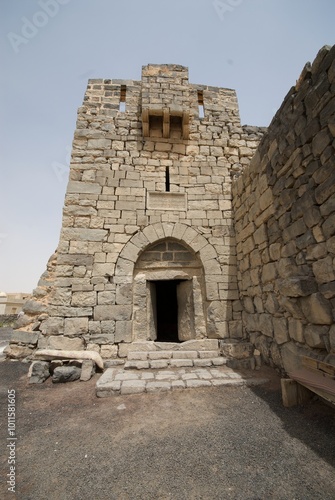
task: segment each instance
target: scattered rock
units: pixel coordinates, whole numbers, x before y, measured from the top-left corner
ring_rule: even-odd
[[[28,373],[29,381],[30,384],[36,384],[43,383],[50,375],[49,367],[49,363],[48,362],[40,361],[34,361],[31,365]]]
[[[53,383],[63,383],[78,380],[80,377],[81,373],[81,369],[75,366],[62,366],[55,368],[55,369],[53,373],[52,380]]]
[[[11,342],[11,343],[15,344],[19,344],[19,343],[36,345],[39,337],[39,333],[34,332],[30,331],[23,331],[15,330],[12,335]]]
[[[34,350],[26,346],[21,346],[13,344],[6,347],[3,352],[5,353],[8,358],[15,359],[22,359],[32,355],[33,351]]]
[[[80,380],[83,381],[89,381],[95,372],[95,365],[93,361],[91,360],[83,360],[81,370]]]

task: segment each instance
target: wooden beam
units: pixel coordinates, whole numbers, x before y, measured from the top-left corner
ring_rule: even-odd
[[[283,405],[286,407],[290,407],[305,403],[310,400],[313,394],[310,390],[304,387],[294,380],[290,379],[281,379],[281,385],[282,397]]]

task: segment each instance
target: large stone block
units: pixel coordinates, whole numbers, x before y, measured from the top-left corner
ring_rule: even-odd
[[[58,254],[57,259],[57,264],[62,265],[84,266],[89,266],[93,264],[93,256],[84,254],[70,253],[72,254]]]
[[[21,346],[13,344],[10,345],[6,347],[5,347],[4,351],[3,351],[6,356],[12,359],[21,359],[25,358],[29,356],[33,353],[33,349],[26,346]]]
[[[50,296],[50,303],[54,305],[69,306],[71,301],[71,295],[72,293],[70,288],[58,288],[54,289]]]
[[[43,303],[33,299],[31,299],[24,303],[24,304],[22,308],[23,312],[27,314],[42,314],[42,313],[46,312],[47,308],[46,304]]]
[[[68,336],[70,337],[75,336],[86,334],[88,331],[88,318],[82,317],[78,318],[65,318],[64,327],[64,333]]]
[[[46,379],[50,377],[49,367],[49,363],[48,362],[40,361],[34,361],[31,365],[28,373],[29,381],[30,384],[36,384],[43,383]]]
[[[304,343],[304,325],[300,320],[293,318],[288,318],[288,325],[289,335],[291,339],[296,341],[300,343]]]
[[[326,283],[335,280],[335,271],[333,263],[333,259],[331,255],[328,255],[326,258],[313,262],[313,271],[316,279],[319,284]]]
[[[273,337],[273,329],[272,316],[269,314],[264,313],[259,315],[259,331],[260,331],[265,335],[269,337]]]
[[[132,305],[99,305],[94,308],[94,320],[98,321],[109,320],[114,320],[125,321],[130,320],[132,311]]]
[[[112,359],[117,357],[118,351],[118,347],[114,345],[102,345],[100,351],[101,357],[104,359]]]
[[[50,305],[48,308],[48,312],[50,316],[67,317],[90,317],[92,314],[92,307],[76,307],[58,306],[54,306]]]
[[[80,380],[82,381],[86,381],[90,380],[92,376],[95,372],[95,366],[93,361],[86,359],[88,360],[83,360],[81,369],[81,373]]]
[[[221,342],[220,345],[223,356],[230,358],[239,359],[245,359],[250,357],[253,355],[254,349],[253,344],[244,342],[242,343],[231,343]]]
[[[118,285],[116,289],[116,304],[119,305],[124,305],[131,304],[132,302],[132,283],[128,283],[123,285]]]
[[[284,370],[289,373],[302,367],[302,356],[310,356],[310,350],[299,346],[292,342],[288,342],[280,346],[281,357],[283,364]]]
[[[264,283],[273,282],[277,275],[277,271],[276,264],[274,263],[268,263],[264,265],[262,271],[262,282]]]
[[[253,234],[254,240],[257,245],[261,245],[263,243],[267,241],[267,232],[265,224],[262,224]]]
[[[45,338],[40,338],[38,344],[38,349],[51,349],[69,351],[84,350],[84,340],[81,338],[72,338],[64,336],[52,336]]]
[[[292,276],[277,281],[277,286],[279,293],[285,296],[292,297],[306,296],[311,294],[317,292],[318,288],[315,279],[310,277],[300,276]]]
[[[308,297],[300,298],[302,310],[308,322],[316,324],[325,325],[329,325],[333,323],[332,308],[330,302],[326,299],[325,299],[321,293],[314,293]]]
[[[99,334],[89,335],[88,339],[90,343],[102,345],[102,344],[109,345],[113,345],[115,342],[115,337],[114,333],[106,333],[102,334],[103,333]]]
[[[97,300],[95,291],[88,291],[86,292],[73,292],[72,295],[71,305],[76,307],[80,307],[95,306]]]
[[[132,340],[132,322],[130,321],[116,321],[115,341],[116,343],[125,342],[131,342]]]
[[[112,140],[108,139],[88,139],[87,145],[87,149],[103,149],[101,150],[111,149]],[[117,141],[114,141],[114,149],[116,149],[117,144]],[[123,141],[121,144],[124,145]],[[122,148],[123,150],[123,145]]]
[[[277,344],[282,344],[288,341],[289,341],[289,336],[288,332],[287,319],[284,317],[273,317],[272,320],[273,324],[274,336],[274,340],[275,340]]]
[[[96,242],[104,241],[105,237],[107,237],[107,231],[103,229],[76,228],[64,228],[62,232],[62,238],[65,240]]]
[[[200,339],[198,340],[192,340],[186,341],[178,345],[178,349],[180,350],[184,350],[188,351],[195,350],[204,351],[202,350],[208,351],[212,350],[215,351],[219,348],[218,340],[214,339]]]
[[[100,194],[102,189],[102,188],[98,183],[94,183],[78,181],[69,181],[67,188],[67,193],[91,194]]]
[[[209,339],[221,339],[228,338],[229,336],[228,322],[226,321],[217,321],[214,323],[207,322],[207,334]]]
[[[27,344],[36,345],[39,337],[39,333],[35,332],[24,331],[14,330],[11,339],[11,343],[14,344]]]
[[[56,367],[53,373],[52,378],[52,382],[55,383],[63,383],[77,380],[80,378],[81,372],[81,368],[80,368],[76,366],[59,366],[61,367]]]
[[[115,333],[115,321],[113,320],[104,320],[100,322],[101,328],[101,333],[104,334],[110,334]]]
[[[241,339],[243,336],[243,328],[242,321],[240,320],[236,320],[234,321],[230,321],[229,324],[229,337],[233,339]]]
[[[308,346],[313,347],[311,348],[325,349],[325,340],[328,336],[329,326],[311,325],[307,325],[305,329],[304,334],[305,340]]]
[[[41,323],[40,329],[44,334],[49,335],[55,335],[64,333],[64,318],[56,317],[51,317]]]
[[[322,130],[313,138],[312,144],[312,148],[314,156],[318,157],[322,153],[329,143],[331,143],[333,139],[332,135],[329,133],[328,128],[326,128]]]
[[[110,305],[115,304],[115,291],[100,291],[102,292],[98,292],[98,305]]]

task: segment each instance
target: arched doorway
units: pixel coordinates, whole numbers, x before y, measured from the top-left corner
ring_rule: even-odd
[[[161,342],[179,342],[204,337],[206,331],[205,318],[203,306],[203,270],[201,262],[195,253],[185,244],[170,238],[166,238],[147,247],[137,260],[134,271],[133,312],[133,340],[153,340]]]

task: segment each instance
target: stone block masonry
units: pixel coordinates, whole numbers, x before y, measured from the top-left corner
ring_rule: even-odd
[[[238,279],[239,292],[242,305],[243,328],[266,361],[286,372],[291,371],[299,366],[301,355],[308,355],[335,364],[334,334],[335,284],[335,99],[335,47],[322,47],[312,65],[307,63],[296,85],[291,88],[271,124],[250,164],[233,183],[233,208],[235,220]]]
[[[248,364],[250,359],[261,359],[285,373],[297,368],[304,354],[335,365],[335,153],[335,47],[323,47],[312,64],[306,64],[298,81],[289,91],[268,130],[241,125],[235,90],[190,84],[186,67],[175,65],[150,65],[143,67],[141,81],[117,80],[89,80],[83,104],[79,109],[71,160],[69,182],[65,198],[62,229],[58,247],[30,300],[25,305],[19,326],[25,332],[17,336],[7,351],[8,356],[19,358],[30,356],[36,349],[71,349],[97,351],[103,359],[124,357],[141,344],[145,351],[168,350],[191,343],[215,342],[231,363]],[[143,391],[146,381],[139,379],[134,390]],[[126,392],[132,383],[123,385]],[[156,382],[149,389],[159,388]]]
[[[264,130],[241,126],[235,90],[188,83],[188,68],[177,65],[149,65],[142,68],[142,81],[96,79],[89,80],[83,103],[79,109],[71,159],[69,180],[65,197],[61,235],[57,251],[34,293],[20,325],[25,331],[34,330],[34,341],[17,343],[8,352],[8,356],[24,356],[38,348],[96,350],[105,359],[119,356],[126,346],[137,341],[176,343],[207,340],[243,340],[241,309],[237,285],[237,267],[231,193],[232,174],[249,164]]]

